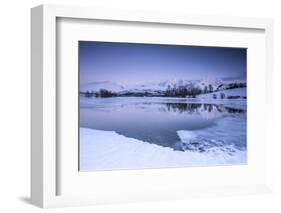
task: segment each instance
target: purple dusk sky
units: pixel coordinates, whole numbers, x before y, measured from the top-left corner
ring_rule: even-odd
[[[178,80],[182,79],[191,80],[197,80],[210,77],[215,77],[225,79],[246,79],[246,72],[247,50],[243,48],[200,47],[196,46],[169,45],[147,44],[121,43],[105,42],[79,41],[79,62],[80,84],[84,84],[93,82],[110,81],[123,85],[132,84],[138,84],[148,82],[159,82],[167,80]]]

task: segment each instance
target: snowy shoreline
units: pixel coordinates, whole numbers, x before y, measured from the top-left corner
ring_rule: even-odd
[[[119,106],[123,104],[127,104],[150,103],[169,103],[198,104],[210,104],[223,105],[226,107],[230,107],[232,108],[246,110],[247,106],[247,100],[245,99],[215,99],[207,97],[205,98],[187,98],[165,97],[121,97],[103,98],[99,98],[91,97],[93,98],[80,97],[80,107],[85,107],[83,108],[92,107],[102,107]]]
[[[113,131],[106,131],[84,128],[80,128],[80,171],[96,171],[122,169],[134,169],[157,168],[183,167],[194,166],[208,166],[242,164],[246,164],[246,151],[239,150],[232,148],[232,154],[227,153],[222,149],[214,149],[209,152],[204,152],[204,153],[192,151],[176,151],[171,148],[164,147],[121,135]],[[188,139],[194,137],[193,133],[183,130],[178,132],[181,139],[186,143]]]

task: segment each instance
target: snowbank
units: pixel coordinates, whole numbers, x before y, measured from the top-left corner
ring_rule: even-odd
[[[247,97],[246,88],[235,88],[233,89],[229,89],[215,92],[211,93],[202,94],[198,96],[198,98],[203,99],[207,98],[208,100],[208,98],[213,99],[213,95],[216,95],[217,99],[220,99],[220,95],[221,93],[225,94],[225,98],[229,97],[230,96],[240,96],[241,98],[246,97]]]
[[[84,128],[80,128],[80,171],[93,171],[102,170],[125,169],[157,168],[172,167],[199,166],[208,166],[245,163],[245,152],[237,150],[237,153],[227,154],[229,153],[223,153],[223,150],[214,150],[211,152],[205,152],[203,153],[195,151],[176,151],[170,148],[160,146],[120,135],[113,131],[103,131]],[[178,133],[183,141],[184,142],[190,141],[188,139],[195,137],[189,132],[182,131]]]

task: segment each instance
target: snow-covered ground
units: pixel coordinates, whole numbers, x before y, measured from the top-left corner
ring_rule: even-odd
[[[217,99],[221,99],[221,94],[222,92],[225,96],[225,98],[229,97],[230,96],[240,96],[241,98],[246,97],[247,97],[246,90],[248,88],[235,88],[233,89],[229,89],[215,92],[211,93],[203,94],[199,95],[198,98],[203,99],[213,99],[213,96],[216,95]]]
[[[217,104],[221,104],[227,107],[231,107],[235,108],[242,109],[246,110],[247,106],[247,100],[243,98],[246,97],[247,97],[247,88],[233,88],[235,89],[231,89],[210,93],[198,95],[197,98],[195,98],[198,102],[203,103]],[[229,96],[239,96],[242,98],[234,99],[228,99]],[[225,97],[226,98],[221,99],[221,93],[224,93]],[[216,95],[216,99],[213,98],[214,95]]]
[[[170,148],[148,143],[133,138],[129,138],[112,131],[103,131],[84,128],[80,128],[80,171],[94,171],[103,170],[126,169],[162,168],[175,167],[200,166],[210,166],[236,164],[246,164],[246,151],[237,149],[232,145],[223,145],[219,146],[218,141],[210,141],[205,143],[204,152],[201,152],[199,148],[182,151],[176,151]],[[196,144],[191,141],[199,135],[183,130],[178,132],[178,134],[184,144],[193,143],[192,146],[196,147]],[[216,143],[216,147],[212,146],[211,142]]]

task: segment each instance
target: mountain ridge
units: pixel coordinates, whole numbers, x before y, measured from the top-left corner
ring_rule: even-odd
[[[211,86],[213,90],[218,90],[219,86],[226,84],[225,85],[236,83],[245,83],[246,85],[246,80],[239,80],[241,79],[233,80],[223,80],[220,78],[203,78],[205,79],[197,80],[167,80],[159,82],[148,82],[140,84],[128,85],[124,86],[114,82],[109,81],[105,81],[95,82],[84,84],[80,86],[80,92],[97,92],[102,89],[105,89],[110,91],[119,93],[122,92],[138,92],[145,91],[143,92],[154,91],[165,91],[170,86],[171,88],[176,87],[182,86],[185,87],[195,87],[199,88],[203,90],[207,87]]]

